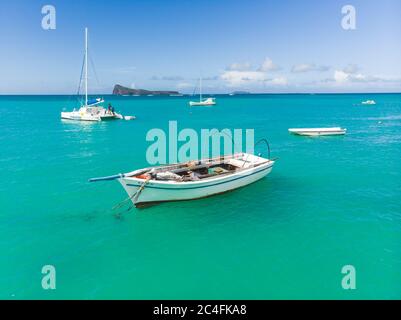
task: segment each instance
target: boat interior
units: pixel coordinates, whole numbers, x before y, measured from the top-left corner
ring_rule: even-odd
[[[149,180],[170,181],[186,182],[191,181],[196,181],[211,178],[215,178],[219,176],[230,174],[252,167],[256,167],[271,160],[269,160],[248,154],[237,154],[232,156],[224,156],[216,158],[204,160],[192,161],[182,164],[158,167],[134,176],[136,178]]]

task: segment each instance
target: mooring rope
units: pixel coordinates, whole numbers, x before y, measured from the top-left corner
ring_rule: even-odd
[[[119,203],[112,208],[112,210],[114,210],[122,207],[128,202],[134,198],[134,202],[136,202],[140,194],[143,190],[144,189],[146,184],[151,180],[151,177],[149,177],[142,183],[135,193]],[[131,207],[126,210],[129,211],[131,210],[133,206],[131,206]]]

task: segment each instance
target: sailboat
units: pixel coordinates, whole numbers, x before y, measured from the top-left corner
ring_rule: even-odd
[[[84,65],[85,99],[83,105],[77,110],[75,109],[70,112],[61,112],[61,118],[63,119],[85,121],[98,121],[118,119],[125,119],[122,115],[117,113],[112,110],[104,108],[101,104],[105,102],[102,98],[88,99],[88,30],[89,29],[85,28],[85,48]]]
[[[200,90],[199,95],[199,101],[190,101],[189,104],[191,106],[207,106],[216,105],[216,103],[215,98],[211,98],[203,99],[202,96],[202,78],[200,78],[199,85]]]

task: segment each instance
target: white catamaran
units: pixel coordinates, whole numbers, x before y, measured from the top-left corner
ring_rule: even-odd
[[[245,186],[258,180],[270,173],[275,161],[267,158],[245,153],[239,153],[231,155],[192,161],[185,163],[146,168],[137,170],[127,173],[115,175],[107,177],[95,178],[88,180],[91,182],[117,179],[122,185],[129,196],[128,200],[132,201],[135,206],[139,207],[160,202],[186,200],[202,198],[221,193]]]
[[[85,47],[84,66],[85,100],[82,106],[78,110],[74,109],[73,111],[69,112],[61,112],[61,118],[63,119],[85,121],[97,121],[117,119],[123,119],[122,115],[117,113],[111,108],[107,109],[100,105],[105,102],[102,98],[88,99],[88,31],[85,27]],[[80,85],[82,80],[80,79]]]
[[[191,106],[207,106],[216,105],[216,103],[215,98],[209,98],[203,99],[202,96],[202,78],[200,78],[199,85],[199,101],[190,101],[189,104]]]

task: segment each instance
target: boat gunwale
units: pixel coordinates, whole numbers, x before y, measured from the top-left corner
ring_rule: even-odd
[[[207,183],[212,182],[220,182],[226,179],[227,183],[235,178],[240,177],[248,173],[253,171],[258,172],[273,167],[275,161],[266,158],[266,161],[251,167],[238,170],[229,174],[223,174],[194,181],[171,181],[149,180],[146,186],[152,186],[156,185],[161,186],[186,186],[190,187],[204,184],[207,188]],[[123,177],[119,178],[125,181],[128,186],[140,186],[146,180],[134,177]],[[264,169],[258,170],[254,170],[262,168]],[[131,184],[135,182],[139,184]]]
[[[178,191],[205,188],[210,188],[215,186],[218,185],[230,183],[237,180],[245,178],[268,170],[272,168],[273,166],[272,164],[271,166],[267,166],[265,167],[260,170],[254,171],[244,175],[240,175],[233,178],[225,181],[221,181],[211,180],[212,184],[194,185],[192,184],[188,186],[188,185],[177,184],[159,185],[161,184],[155,185],[151,185],[147,184],[146,187],[147,188],[171,190],[172,191]],[[133,184],[127,183],[126,186],[131,187],[140,187],[140,185]]]
[[[340,132],[347,131],[347,129],[345,128],[337,127],[334,127],[330,128],[292,128],[288,129],[289,132],[296,133],[304,133],[310,132],[314,133],[321,132]]]

